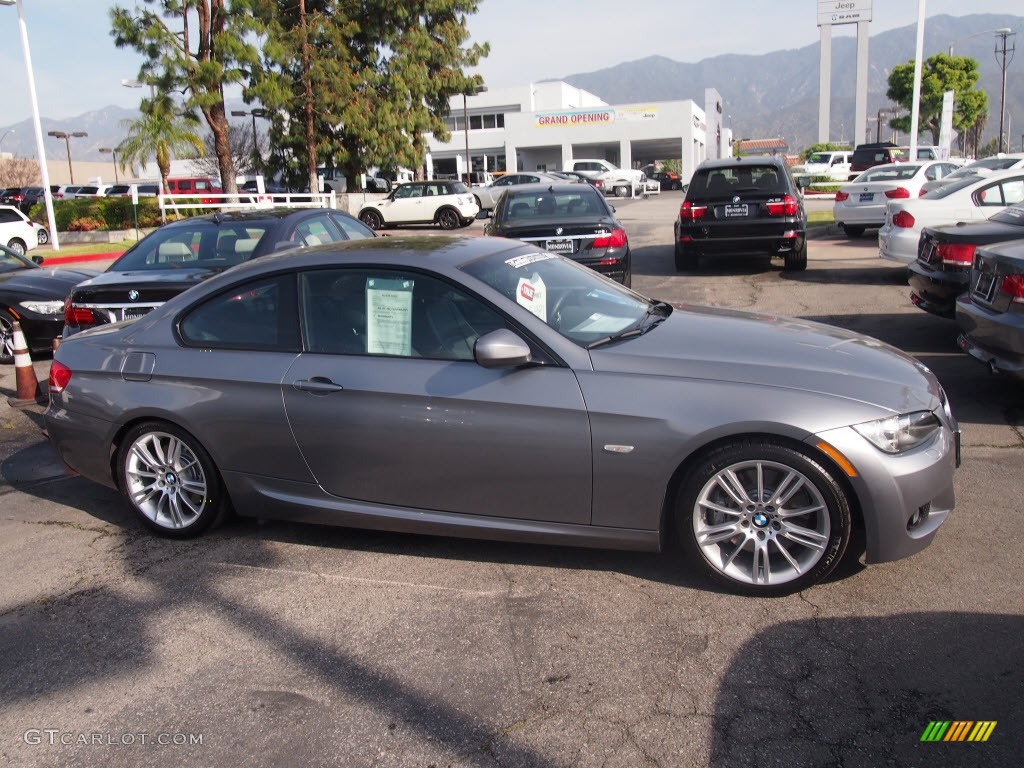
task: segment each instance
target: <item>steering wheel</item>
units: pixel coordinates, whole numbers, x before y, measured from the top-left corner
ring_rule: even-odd
[[[552,306],[549,316],[549,325],[556,330],[561,330],[561,310],[567,302],[570,296],[575,291],[567,288],[555,300]]]

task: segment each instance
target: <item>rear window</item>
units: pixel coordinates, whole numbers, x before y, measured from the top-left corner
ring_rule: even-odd
[[[699,169],[691,181],[687,197],[692,200],[731,195],[741,191],[780,194],[788,192],[788,181],[784,174],[780,174],[775,165],[757,165],[752,163],[734,167]]]
[[[506,193],[508,197],[506,209],[509,220],[520,220],[540,216],[557,216],[566,218],[609,215],[610,211],[602,198],[588,185],[572,185],[580,187],[578,191],[538,192],[510,191]]]
[[[911,179],[920,171],[921,166],[915,165],[900,164],[898,167],[892,167],[876,168],[868,171],[856,180],[859,182],[873,182],[907,180]]]

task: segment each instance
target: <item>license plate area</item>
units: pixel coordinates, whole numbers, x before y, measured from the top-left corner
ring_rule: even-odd
[[[728,204],[724,206],[724,216],[727,218],[736,218],[747,217],[749,214],[749,208],[748,204]]]
[[[572,254],[574,251],[574,245],[573,240],[567,239],[559,239],[557,240],[547,240],[545,243],[545,250],[554,253],[565,253]]]
[[[130,320],[137,319],[149,313],[149,309],[125,309],[122,314],[122,320]]]
[[[974,294],[986,302],[991,302],[995,291],[996,284],[995,275],[987,272],[980,274],[974,290]]]
[[[859,196],[859,202],[863,203],[868,202],[872,202],[874,198],[874,193],[868,192],[862,192]]]

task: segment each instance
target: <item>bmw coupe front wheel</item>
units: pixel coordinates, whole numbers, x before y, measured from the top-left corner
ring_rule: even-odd
[[[128,504],[146,526],[164,536],[175,538],[188,538],[200,535],[222,520],[226,506],[218,472],[210,456],[192,436],[171,424],[159,422],[148,422],[136,426],[127,433],[121,443],[117,458],[121,493]]]
[[[851,534],[850,505],[844,490],[827,468],[795,449],[769,440],[748,440],[725,445],[710,452],[686,476],[677,498],[676,529],[687,560],[731,592],[755,596],[780,596],[797,592],[822,580],[836,567],[846,550]]]

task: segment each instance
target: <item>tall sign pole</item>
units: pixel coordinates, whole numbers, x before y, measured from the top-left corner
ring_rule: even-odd
[[[854,128],[853,135],[854,145],[864,142],[866,128],[867,112],[868,49],[869,24],[872,19],[872,0],[817,0],[817,23],[820,29],[819,107],[818,142],[824,143],[830,140],[831,62],[831,27],[849,24],[857,24],[857,49]]]

